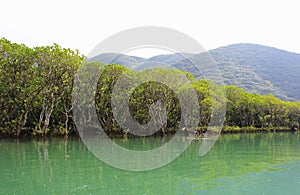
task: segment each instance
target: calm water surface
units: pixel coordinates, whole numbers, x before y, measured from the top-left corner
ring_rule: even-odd
[[[205,157],[198,157],[198,150],[202,141],[193,141],[189,147],[181,156],[171,163],[161,168],[145,172],[133,172],[116,169],[102,162],[92,155],[79,139],[66,140],[58,139],[44,141],[0,140],[0,194],[273,194],[300,194],[300,135],[287,133],[249,134],[227,135],[221,136],[211,151]],[[158,146],[168,140],[160,138],[136,138],[134,139],[115,139],[114,141],[125,147],[138,150],[147,150]]]

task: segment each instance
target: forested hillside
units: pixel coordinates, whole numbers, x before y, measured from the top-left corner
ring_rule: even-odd
[[[293,53],[275,48],[253,44],[237,44],[224,47],[222,47],[209,51],[218,65],[223,75],[226,84],[239,86],[250,92],[262,94],[266,94],[271,93],[282,99],[287,100],[300,101],[300,54]]]
[[[234,85],[242,88],[249,92],[265,95],[266,94],[272,94],[281,99],[291,101],[300,101],[300,81],[299,77],[300,73],[300,54],[293,53],[275,48],[271,47],[254,44],[235,44],[214,49],[209,51],[209,53],[215,62],[221,73],[226,85]],[[143,63],[146,67],[147,64],[162,63],[191,73],[197,78],[203,77],[192,63],[190,59],[204,64],[207,57],[207,53],[197,54],[190,54],[184,53],[184,55],[178,53],[176,54],[160,55],[147,59],[131,56],[115,54],[102,54],[89,59],[91,61],[97,60],[106,63],[115,63],[122,64],[127,67],[135,67],[139,64]],[[184,56],[190,58],[185,60]]]

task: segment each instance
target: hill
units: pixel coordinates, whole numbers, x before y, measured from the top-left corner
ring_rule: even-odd
[[[236,44],[222,47],[210,51],[210,53],[216,62],[222,73],[223,74],[224,82],[229,85],[235,85],[243,88],[247,91],[262,94],[271,93],[280,98],[286,100],[300,100],[300,54],[293,53],[275,48],[271,47],[254,44]]]
[[[300,54],[290,52],[267,46],[248,43],[242,43],[240,44],[235,44],[214,49],[209,51],[209,53],[215,61],[217,66],[220,70],[226,85],[234,85],[245,89],[246,91],[259,94],[273,94],[280,99],[292,101],[300,101]],[[148,59],[120,54],[102,54],[90,59],[90,61],[98,60],[104,63],[116,63],[121,64],[127,67],[135,67],[143,65],[144,66],[137,69],[146,69],[150,67],[169,64],[167,65],[191,72],[197,79],[202,77],[190,61],[185,59],[182,54],[176,53],[175,54],[159,55]],[[197,61],[204,61],[207,57],[207,53],[193,54],[184,53],[188,58],[197,59]],[[110,62],[107,59],[111,59],[115,58]]]

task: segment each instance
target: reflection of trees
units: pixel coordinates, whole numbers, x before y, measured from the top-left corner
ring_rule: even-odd
[[[49,158],[49,153],[48,149],[49,143],[48,141],[41,141],[43,142],[39,142],[35,143],[37,144],[38,157],[40,164],[39,162],[40,168],[40,173],[41,177],[45,177],[44,178],[48,177],[50,182],[54,176],[53,171],[51,164],[51,160]]]
[[[212,178],[223,178],[239,176],[251,172],[260,172],[266,170],[281,170],[277,165],[278,165],[297,160],[300,160],[300,156],[298,154],[299,150],[297,146],[299,145],[298,139],[298,135],[283,133],[272,134],[274,133],[270,133],[266,134],[246,134],[224,135],[220,137],[216,144],[203,160],[200,161],[201,167],[199,163],[198,174],[195,178],[195,180],[207,185],[203,186],[209,186],[208,183],[212,181]],[[189,153],[187,155],[191,162],[195,160],[195,157]],[[199,146],[199,143],[194,142],[192,146],[196,151]],[[192,170],[195,170],[193,166]]]
[[[1,155],[0,162],[3,166],[0,170],[1,177],[0,194],[21,194],[25,192],[29,194],[73,194],[91,194],[99,192],[106,194],[118,193],[131,194],[173,194],[179,192],[187,192],[191,189],[191,193],[197,190],[206,190],[214,187],[219,179],[235,178],[252,172],[275,171],[282,170],[279,165],[300,160],[299,149],[299,134],[281,133],[271,133],[267,134],[233,134],[221,136],[208,154],[202,158],[197,155],[201,144],[201,140],[192,142],[188,149],[177,159],[171,163],[161,168],[145,172],[129,172],[116,169],[100,161],[91,154],[81,141],[70,139],[66,140],[28,141],[0,142]],[[113,139],[116,143],[131,149],[149,150],[168,142],[169,136],[164,137],[129,139]],[[14,183],[13,187],[5,186],[6,182]],[[70,158],[65,158],[68,154]],[[120,155],[120,159],[125,157]]]

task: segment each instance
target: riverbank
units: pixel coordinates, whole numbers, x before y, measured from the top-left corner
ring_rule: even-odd
[[[261,133],[282,132],[295,132],[299,131],[299,130],[295,128],[283,127],[267,127],[261,128],[250,126],[246,127],[230,126],[224,126],[222,129],[221,134],[234,134],[255,133]],[[38,134],[22,133],[18,136],[14,134],[11,134],[7,132],[0,132],[0,139],[13,139],[17,138],[24,139],[29,139],[33,138],[38,139],[61,138],[66,138],[70,137],[75,138],[80,138],[80,137],[77,131],[72,131],[72,133],[66,135],[64,134],[48,134],[46,135]],[[107,136],[111,138],[130,138],[141,137],[129,133],[126,131],[118,130],[116,130],[112,132],[106,132]],[[207,128],[205,127],[199,127],[197,130],[193,131],[196,137],[204,137]],[[176,131],[167,131],[165,132],[159,131],[154,134],[148,137],[159,137],[167,135],[172,135],[176,133]]]
[[[249,126],[245,127],[231,126],[224,126],[222,130],[222,133],[226,134],[227,133],[248,133],[263,132],[261,133],[267,132],[294,132],[299,130],[295,128],[285,127],[257,127]]]

